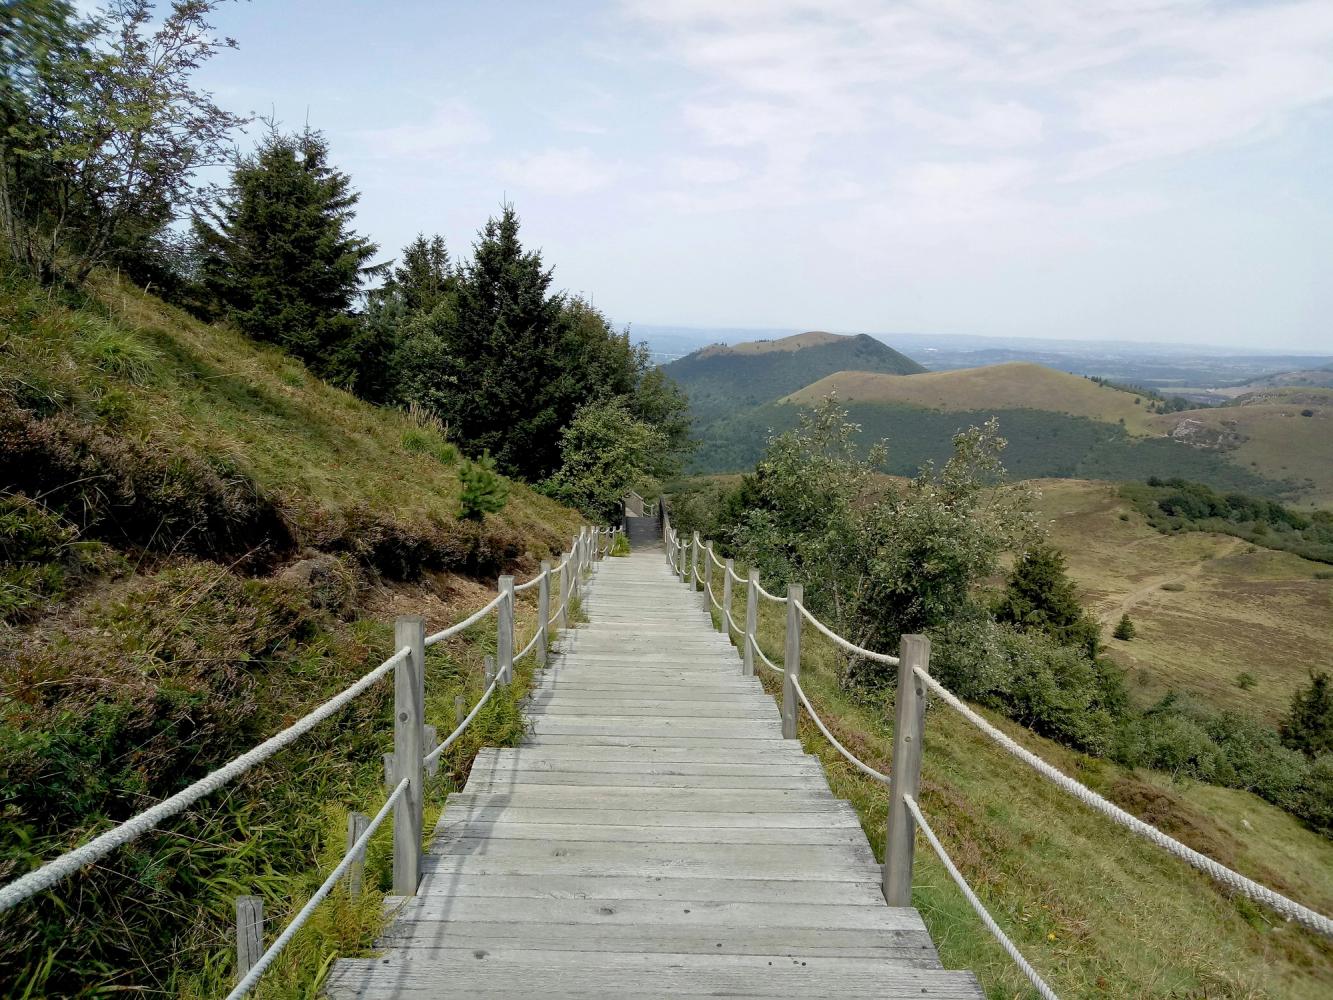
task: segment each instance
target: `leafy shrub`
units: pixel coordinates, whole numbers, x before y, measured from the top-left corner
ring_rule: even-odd
[[[1256,676],[1252,673],[1247,671],[1243,671],[1237,675],[1235,682],[1238,688],[1246,691],[1251,690],[1257,686],[1258,680]]]
[[[609,554],[614,557],[622,557],[631,555],[631,547],[627,537],[623,534],[616,534]]]
[[[461,486],[459,517],[467,520],[482,521],[486,513],[495,513],[503,509],[508,499],[509,485],[495,470],[495,461],[486,452],[480,460],[466,462],[457,470]]]

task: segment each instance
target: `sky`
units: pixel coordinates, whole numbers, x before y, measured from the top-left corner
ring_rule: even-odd
[[[219,54],[200,74],[225,107],[320,129],[361,195],[356,224],[391,257],[418,232],[443,234],[455,256],[466,254],[478,228],[508,199],[521,213],[526,242],[541,248],[560,288],[585,294],[618,323],[1163,341],[1333,353],[1333,1],[929,0],[653,0],[385,2],[256,0],[223,6],[214,20],[241,48]]]

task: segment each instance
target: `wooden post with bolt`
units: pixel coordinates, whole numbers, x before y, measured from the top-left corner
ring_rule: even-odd
[[[549,641],[550,595],[551,560],[542,560],[541,565],[541,575],[538,587],[538,636],[536,648],[536,662],[539,667],[545,667],[547,662],[547,649]]]
[[[514,618],[514,578],[511,574],[499,577],[498,589],[505,598],[499,603],[497,618],[497,663],[502,685],[510,685],[513,680],[513,640]]]
[[[732,578],[734,571],[734,559],[728,558],[725,562],[723,574],[723,582],[722,613],[719,624],[719,630],[729,638],[731,633],[729,616],[731,611],[733,593],[732,586]]]
[[[787,613],[782,712],[782,732],[785,739],[796,739],[798,734],[798,701],[795,686],[800,670],[801,628],[801,618],[798,606],[803,598],[803,587],[799,584],[789,584],[787,588]]]
[[[424,799],[422,672],[424,668],[425,621],[420,615],[406,615],[395,619],[395,649],[409,648],[409,654],[400,661],[395,672],[394,749],[394,789],[406,778],[408,787],[396,802],[393,815],[393,893],[400,896],[414,896],[420,881]]]
[[[891,769],[890,800],[886,834],[885,860],[882,871],[882,890],[888,906],[911,906],[913,860],[914,856],[915,822],[904,800],[904,796],[918,797],[925,715],[927,700],[925,685],[916,674],[917,668],[928,672],[930,645],[928,638],[922,635],[902,635],[900,643],[897,692],[896,696],[894,745]]]
[[[754,644],[757,640],[757,610],[759,579],[759,571],[751,568],[748,577],[746,600],[745,639],[743,654],[743,676],[755,676],[755,663]]]

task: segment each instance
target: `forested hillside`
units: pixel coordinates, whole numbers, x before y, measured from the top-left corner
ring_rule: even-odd
[[[690,410],[700,434],[708,440],[708,424],[781,397],[833,372],[854,370],[902,375],[925,371],[919,364],[868,335],[843,336],[818,332],[811,332],[780,339],[706,348],[664,366],[664,372],[685,390],[690,400]]]

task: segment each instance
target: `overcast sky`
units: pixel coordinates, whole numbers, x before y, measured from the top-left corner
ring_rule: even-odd
[[[608,2],[352,2],[348,0],[256,0],[223,8],[217,25],[241,44],[206,66],[205,79],[227,106],[321,129],[362,195],[358,224],[391,256],[418,231],[442,233],[457,253],[506,197],[519,208],[528,241],[543,249],[561,287],[588,292],[617,322],[1178,341],[1333,351],[1333,3],[1121,0],[925,0],[916,4],[869,0],[612,0]]]

